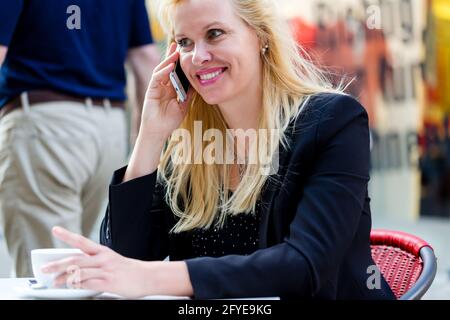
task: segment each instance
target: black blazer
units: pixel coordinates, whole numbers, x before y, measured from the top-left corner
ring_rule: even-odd
[[[350,96],[331,94],[321,94],[312,96],[299,115],[291,124],[288,134],[290,148],[279,150],[279,171],[268,180],[261,197],[261,213],[259,250],[247,256],[230,255],[217,258],[203,257],[186,260],[189,274],[194,290],[195,298],[211,298],[277,296],[284,298],[300,297],[318,299],[396,299],[382,276],[380,288],[369,289],[367,283],[372,273],[368,271],[369,266],[375,265],[371,255],[369,237],[371,226],[371,216],[367,189],[370,159],[368,117],[364,108]],[[115,172],[110,188],[109,205],[101,229],[101,242],[124,256],[145,260],[163,260],[169,253],[172,245],[187,245],[180,242],[174,244],[168,232],[176,221],[163,199],[163,188],[156,184],[156,172],[121,184],[126,167]]]

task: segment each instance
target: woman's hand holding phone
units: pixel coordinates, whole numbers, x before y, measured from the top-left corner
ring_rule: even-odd
[[[177,94],[170,80],[169,73],[175,69],[176,63],[179,59],[179,52],[176,51],[176,44],[172,43],[169,49],[168,56],[155,68],[147,90],[143,108],[139,133],[123,181],[128,181],[154,172],[158,167],[162,150],[166,141],[169,137],[180,125],[187,113],[188,107],[192,98],[193,88],[188,91],[186,101],[181,103],[177,100]]]
[[[185,102],[180,103],[177,99],[177,94],[170,81],[170,72],[174,70],[179,57],[179,52],[176,51],[176,44],[173,42],[169,48],[168,56],[155,68],[146,93],[146,98],[144,103],[141,124],[140,134],[149,134],[153,135],[158,134],[168,138],[173,131],[177,129],[187,114],[187,110],[192,96],[192,89],[188,90],[187,98]]]

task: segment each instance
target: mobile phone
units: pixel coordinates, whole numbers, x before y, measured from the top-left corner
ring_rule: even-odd
[[[190,83],[183,71],[180,64],[179,60],[178,60],[175,67],[174,71],[171,71],[169,75],[172,84],[177,94],[179,103],[180,102],[185,102],[187,99],[187,93],[189,89],[190,85]]]

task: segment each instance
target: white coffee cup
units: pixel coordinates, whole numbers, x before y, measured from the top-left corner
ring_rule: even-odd
[[[31,251],[31,258],[33,273],[35,278],[39,284],[48,288],[54,287],[54,279],[61,273],[43,273],[41,269],[43,266],[50,262],[70,257],[76,255],[82,255],[83,253],[80,249],[66,248],[50,248],[48,249],[36,249]]]

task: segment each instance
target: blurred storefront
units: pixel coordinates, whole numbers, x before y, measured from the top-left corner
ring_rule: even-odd
[[[418,136],[422,130],[425,101],[422,67],[425,58],[424,41],[423,37],[427,19],[427,0],[300,0],[280,0],[281,5],[295,32],[298,42],[307,48],[315,61],[337,78],[345,73],[347,82],[354,78],[346,91],[358,98],[366,108],[369,114],[372,139],[372,167],[370,187],[371,203],[374,215],[410,220],[415,220],[420,214],[421,183]]]
[[[425,34],[426,56],[424,67],[426,94],[426,105],[424,115],[424,126],[420,136],[420,143],[422,182],[421,212],[426,215],[450,217],[450,135],[449,131],[450,95],[450,0],[431,0],[426,3],[428,7],[427,26]]]

